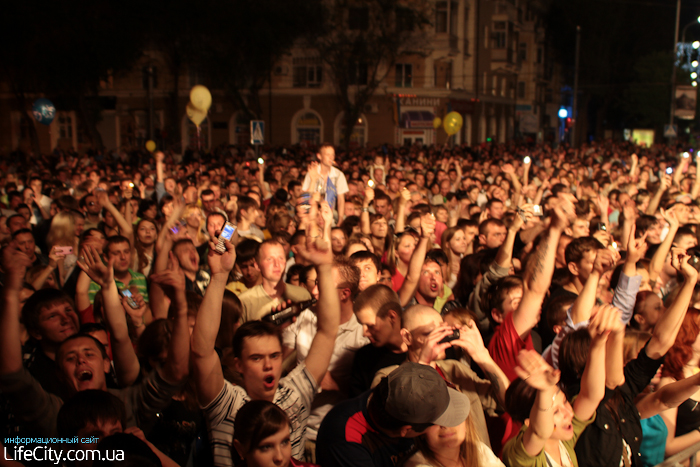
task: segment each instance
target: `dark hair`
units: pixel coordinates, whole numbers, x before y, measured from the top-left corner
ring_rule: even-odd
[[[363,251],[358,251],[352,254],[349,259],[352,264],[356,266],[359,262],[369,260],[374,264],[379,274],[381,271],[381,260],[373,253],[365,250]]]
[[[311,265],[306,265],[308,266],[302,266],[298,273],[299,275],[299,284],[306,283],[309,275],[311,271],[315,271],[315,266]]]
[[[497,325],[497,323],[493,321],[492,311],[495,309],[499,314],[503,314],[503,303],[508,293],[512,290],[518,288],[523,288],[523,280],[518,276],[505,276],[489,286],[486,295],[486,303],[488,308],[485,310],[491,324],[493,326]]]
[[[32,236],[33,238],[33,234],[31,230],[27,228],[23,228],[16,231],[11,234],[11,236],[13,240],[18,236],[21,234],[28,234]],[[21,217],[24,221],[24,217],[18,214],[14,215],[13,215],[8,218],[8,223],[11,218]]]
[[[119,235],[115,235],[107,238],[104,248],[104,254],[106,257],[109,253],[109,247],[114,244],[127,243],[131,248],[131,243],[129,239],[123,236]]]
[[[282,347],[282,337],[277,327],[271,323],[255,320],[257,321],[249,321],[241,325],[234,334],[233,343],[233,347],[234,357],[241,358],[245,339],[252,337],[273,336],[278,339],[281,347]]]
[[[257,255],[260,246],[260,242],[252,239],[244,239],[236,246],[236,264],[240,265],[252,259],[255,259]]]
[[[78,431],[84,428],[89,424],[95,425],[109,421],[121,422],[122,428],[126,428],[126,410],[124,404],[119,398],[107,391],[90,389],[75,395],[65,401],[59,411],[57,417],[57,433],[63,437],[72,437],[77,435]]]
[[[242,445],[245,452],[240,454],[244,457],[258,447],[262,441],[278,432],[285,427],[291,427],[289,419],[286,413],[278,406],[272,402],[261,400],[254,400],[246,403],[238,410],[234,423],[233,439],[237,441]]]
[[[48,288],[38,290],[27,300],[22,308],[21,317],[22,322],[30,333],[39,331],[39,316],[43,310],[55,304],[66,303],[75,311],[74,303],[70,296],[61,290]]]
[[[244,210],[248,210],[252,208],[258,208],[259,206],[258,202],[250,196],[244,195],[239,195],[237,200],[238,210],[236,215],[236,219],[239,223],[241,220],[241,212]]]
[[[86,338],[91,340],[95,343],[101,354],[103,359],[109,359],[105,346],[98,340],[90,334],[82,333],[77,333],[65,339],[59,346],[56,352],[56,361],[59,362],[59,356],[63,347],[68,343],[74,340],[81,338]]]
[[[584,371],[588,357],[591,340],[591,338],[587,328],[577,330],[566,335],[561,342],[559,353],[559,367],[561,370],[561,381],[564,387],[569,387],[579,382]]]
[[[286,283],[290,283],[291,278],[295,275],[297,275],[299,280],[301,279],[301,271],[306,267],[300,264],[295,264],[291,266],[290,267],[287,272],[285,277],[285,281]]]
[[[590,251],[604,248],[603,244],[595,238],[590,236],[588,237],[583,237],[577,238],[571,241],[565,250],[565,259],[567,264],[572,263],[579,263],[583,257],[584,254]]]
[[[530,412],[535,402],[537,394],[537,390],[529,385],[522,379],[516,378],[510,385],[506,392],[505,399],[506,412],[510,415],[512,419],[518,422],[523,422],[530,417]]]
[[[359,312],[367,308],[371,309],[373,313],[379,315],[381,310],[384,316],[389,310],[383,306],[393,303],[398,306],[397,314],[401,317],[401,308],[398,295],[388,286],[381,284],[373,284],[357,296],[353,304],[354,312]]]
[[[237,323],[240,321],[243,307],[241,302],[236,294],[228,290],[224,290],[221,312],[221,317],[219,329],[216,340],[216,346],[221,349],[228,348],[232,345]]]
[[[561,295],[550,300],[547,304],[545,312],[546,321],[548,329],[553,331],[554,326],[559,324],[566,319],[567,310],[573,305],[575,298],[569,295]]]

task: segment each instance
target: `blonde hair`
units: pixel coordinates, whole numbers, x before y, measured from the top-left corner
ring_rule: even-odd
[[[202,210],[198,206],[192,205],[188,205],[183,214],[182,219],[187,219],[193,212],[197,211],[198,213],[199,223],[196,242],[200,245],[209,241],[208,235],[204,234],[206,223],[206,219],[202,214]]]
[[[480,440],[470,414],[465,421],[466,425],[466,434],[465,439],[460,446],[460,456],[463,467],[478,467],[480,456],[479,446]],[[416,440],[416,445],[419,452],[421,452],[428,463],[434,466],[442,467],[442,464],[438,461],[432,448],[428,445],[426,436],[421,434]]]
[[[74,247],[76,242],[75,231],[75,221],[72,213],[62,211],[54,216],[51,222],[50,229],[47,235],[46,239],[48,247],[59,246],[67,246]]]

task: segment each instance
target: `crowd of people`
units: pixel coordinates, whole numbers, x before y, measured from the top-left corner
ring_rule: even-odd
[[[38,445],[50,438],[69,440],[72,449],[101,453],[122,449],[131,465],[63,459],[63,465],[217,466],[432,467],[633,467],[652,466],[700,442],[700,249],[700,158],[678,146],[643,147],[610,141],[554,149],[546,145],[497,144],[340,150],[326,143],[317,148],[268,148],[259,157],[251,148],[223,147],[206,154],[51,154],[26,163],[0,161],[0,224],[2,305],[0,309],[0,415],[3,421],[3,465],[41,465],[41,461],[12,457],[12,443]]]

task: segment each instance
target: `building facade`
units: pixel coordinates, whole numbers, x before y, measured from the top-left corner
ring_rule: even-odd
[[[463,129],[453,138],[456,143],[478,144],[488,140],[503,142],[517,137],[541,140],[556,123],[558,84],[556,69],[548,55],[542,22],[543,6],[539,0],[430,0],[432,4],[431,23],[427,31],[427,53],[402,56],[391,68],[382,70],[383,81],[354,124],[350,147],[378,145],[443,144],[448,138],[442,127],[434,129],[433,120],[455,110],[463,116]],[[109,78],[100,88],[101,119],[97,127],[106,149],[126,149],[143,146],[148,139],[152,125],[154,138],[158,144],[167,139],[168,128],[177,128],[181,140],[173,149],[178,152],[189,147],[209,148],[225,144],[246,144],[250,143],[249,120],[220,90],[212,89],[213,104],[199,131],[187,118],[185,111],[190,87],[200,82],[195,70],[184,71],[176,81],[157,52],[147,52],[132,70]],[[261,89],[259,97],[265,128],[265,142],[273,144],[317,144],[326,140],[342,146],[346,119],[336,97],[330,75],[316,51],[296,46],[275,64],[270,82]],[[88,145],[79,128],[76,112],[58,110],[57,118],[48,128],[36,123],[42,152],[49,152],[55,147],[85,150]],[[13,107],[11,94],[0,92],[0,154],[28,147],[26,122],[19,109]]]

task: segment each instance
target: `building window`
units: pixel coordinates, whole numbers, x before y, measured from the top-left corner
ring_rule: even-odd
[[[495,75],[492,76],[491,90],[491,94],[495,96],[497,93],[498,79],[499,78]]]
[[[524,82],[518,82],[518,97],[519,99],[523,99],[525,98],[526,88],[526,83]]]
[[[505,97],[506,96],[507,80],[506,78],[502,78],[501,81],[500,95],[503,97]]]
[[[67,112],[60,112],[59,111],[57,121],[58,119],[59,138],[64,139],[73,139],[73,119],[71,114]]]
[[[415,17],[410,9],[403,7],[397,7],[396,11],[397,31],[402,32],[409,32],[414,30],[415,26]]]
[[[484,72],[483,75],[483,94],[487,94],[488,90],[488,76],[487,72]]]
[[[316,88],[322,86],[323,76],[323,68],[321,64],[320,58],[316,57],[310,58],[293,58],[293,87],[301,87]]]
[[[521,62],[527,60],[527,43],[524,42],[519,44],[519,59]]]
[[[412,87],[412,64],[396,64],[395,69],[395,87]]]
[[[507,36],[506,22],[500,21],[498,22],[494,22],[492,27],[493,31],[491,37],[491,47],[495,49],[501,49],[506,48],[507,40],[506,42]]]
[[[537,50],[537,64],[542,64],[543,60],[543,49],[542,47],[538,47]]]
[[[349,70],[348,83],[351,85],[366,85],[368,80],[368,71],[366,63],[353,63],[349,65]]]
[[[456,35],[457,31],[458,17],[457,18],[458,8],[458,2],[438,1],[436,4],[436,10],[435,29],[436,33],[447,33]]]
[[[319,116],[315,112],[307,111],[298,116],[295,122],[296,136],[296,143],[307,145],[317,145],[321,143],[322,122]]]
[[[155,90],[158,86],[158,78],[157,67],[153,66],[149,67],[150,66],[145,66],[142,70],[142,83],[143,89],[149,89],[149,68],[153,69],[152,70],[153,80],[153,87]]]
[[[360,30],[364,31],[369,29],[369,9],[366,7],[354,7],[349,9],[348,26],[350,30]]]

